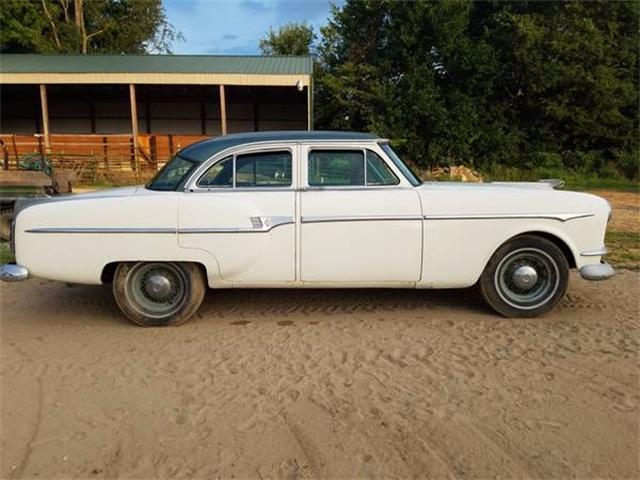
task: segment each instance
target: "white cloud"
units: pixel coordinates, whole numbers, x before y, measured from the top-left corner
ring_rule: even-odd
[[[185,36],[185,41],[174,44],[173,49],[175,53],[188,54],[206,53],[211,54],[257,54],[259,41],[271,27],[276,29],[282,24],[293,21],[310,23],[318,30],[319,26],[325,23],[330,11],[331,0],[164,0],[168,20]],[[342,0],[336,2],[342,4]]]

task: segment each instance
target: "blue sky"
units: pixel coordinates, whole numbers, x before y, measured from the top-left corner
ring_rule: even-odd
[[[272,26],[275,29],[288,22],[305,22],[314,26],[317,34],[319,26],[325,24],[330,13],[331,3],[342,4],[341,0],[163,0],[168,19],[185,37],[184,41],[174,43],[172,52],[180,54],[258,54],[258,42]]]

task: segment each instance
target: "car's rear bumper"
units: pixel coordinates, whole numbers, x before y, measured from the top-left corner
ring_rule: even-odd
[[[580,269],[580,273],[583,279],[594,281],[607,280],[615,275],[615,271],[611,265],[605,262],[601,262],[603,263],[593,265],[589,265],[585,266]]]
[[[29,272],[26,268],[16,264],[5,264],[0,266],[0,280],[8,282],[14,282],[26,280],[29,276]]]

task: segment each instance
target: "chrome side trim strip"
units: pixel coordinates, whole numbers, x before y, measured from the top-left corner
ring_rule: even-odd
[[[594,216],[594,213],[559,213],[555,214],[445,214],[425,215],[424,220],[468,220],[491,219],[549,219],[564,222],[575,219]]]
[[[204,234],[227,233],[255,233],[268,232],[280,226],[290,224],[294,224],[294,219],[290,216],[278,216],[264,217],[256,216],[250,218],[251,226],[245,227],[214,227],[192,228],[158,228],[152,227],[148,228],[130,227],[44,227],[25,230],[26,233],[69,234]]]
[[[56,234],[65,233],[90,234],[173,234],[177,233],[177,228],[151,227],[148,228],[144,227],[42,227],[25,230],[26,233],[52,233]]]
[[[344,215],[339,215],[337,216],[305,216],[301,217],[301,223],[319,223],[342,222],[380,221],[395,221],[418,220],[422,220],[422,215],[360,215],[356,216]]]
[[[607,254],[609,249],[605,246],[604,246],[600,248],[600,249],[582,252],[581,253],[580,255],[586,257],[592,257],[603,256]]]
[[[293,217],[289,216],[283,216],[261,217],[255,216],[257,217],[250,217],[252,225],[251,227],[219,227],[187,228],[178,229],[178,234],[206,234],[229,233],[261,233],[268,232],[280,226],[287,225],[295,223]]]

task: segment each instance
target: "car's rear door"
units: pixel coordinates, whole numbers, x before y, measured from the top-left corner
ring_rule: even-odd
[[[300,231],[301,279],[306,282],[356,283],[378,285],[406,284],[419,281],[421,272],[423,220],[419,197],[416,191],[387,159],[385,154],[375,143],[365,147],[318,144],[301,145],[301,206]]]
[[[179,242],[182,247],[206,250],[218,260],[221,280],[235,283],[266,284],[291,282],[295,280],[295,180],[297,147],[272,145],[268,147],[244,149],[219,160],[209,168],[180,200],[179,209]]]

